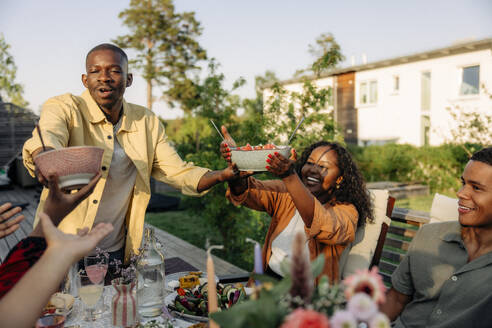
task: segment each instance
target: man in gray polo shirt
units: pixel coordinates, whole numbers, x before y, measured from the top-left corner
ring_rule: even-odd
[[[394,327],[492,327],[492,146],[475,153],[467,164],[461,178],[463,184],[457,194],[459,201],[459,221],[430,224],[424,225],[414,238],[406,256],[392,276],[392,287],[387,295],[387,300],[381,310],[386,313],[391,320],[396,320]]]

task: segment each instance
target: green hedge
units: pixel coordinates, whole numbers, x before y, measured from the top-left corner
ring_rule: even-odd
[[[390,181],[420,183],[429,185],[431,192],[452,192],[457,190],[460,185],[460,177],[469,158],[464,148],[465,147],[472,152],[481,148],[479,145],[469,144],[462,146],[448,144],[435,147],[428,146],[422,147],[417,147],[409,145],[388,144],[381,146],[369,146],[365,147],[349,146],[349,149],[362,172],[367,182],[380,181]]]

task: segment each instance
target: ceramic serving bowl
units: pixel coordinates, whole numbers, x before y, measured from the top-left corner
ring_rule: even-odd
[[[102,158],[104,152],[103,148],[90,146],[76,146],[56,150],[52,150],[41,153],[34,158],[35,165],[44,177],[48,177],[53,173],[57,174],[59,181],[59,188],[67,190],[78,189],[89,183],[92,178],[100,170]]]
[[[231,161],[237,164],[238,169],[244,171],[266,171],[266,167],[268,164],[266,161],[269,154],[273,154],[276,152],[280,153],[283,157],[289,158],[290,154],[291,146],[277,146],[276,149],[247,150],[231,150]]]

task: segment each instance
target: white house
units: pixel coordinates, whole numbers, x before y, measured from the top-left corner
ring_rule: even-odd
[[[311,78],[319,86],[334,87],[333,107],[337,122],[341,127],[346,141],[359,145],[392,142],[413,144],[417,146],[428,145],[439,145],[451,138],[450,130],[457,125],[448,110],[460,108],[466,111],[480,112],[492,116],[492,38],[404,56],[335,70],[323,75],[318,79]],[[300,79],[281,82],[286,89],[293,91],[301,87]],[[268,95],[270,90],[266,89],[264,95]]]

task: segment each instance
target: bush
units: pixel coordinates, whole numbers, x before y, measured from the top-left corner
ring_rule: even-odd
[[[431,192],[454,192],[460,187],[460,177],[466,164],[469,159],[465,148],[472,152],[481,148],[481,145],[469,144],[464,146],[447,144],[435,147],[417,147],[409,145],[386,144],[382,146],[370,146],[364,147],[350,146],[349,149],[362,172],[367,182],[380,181],[390,181],[418,183],[427,184],[430,188]]]

